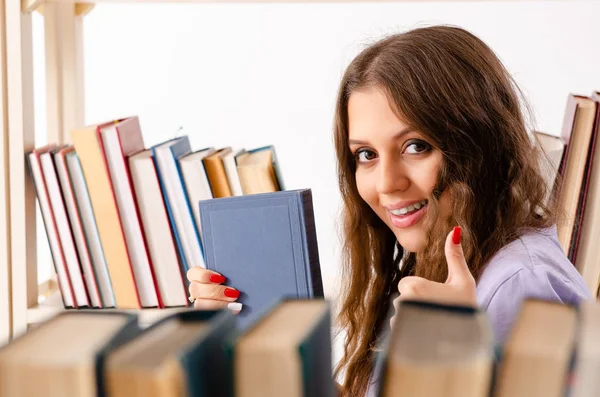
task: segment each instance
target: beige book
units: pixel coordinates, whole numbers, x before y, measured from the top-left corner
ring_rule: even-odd
[[[584,186],[584,174],[591,141],[596,110],[596,104],[592,99],[576,95],[570,95],[568,100],[563,130],[568,130],[572,120],[572,127],[569,139],[567,143],[567,154],[561,186],[559,192],[558,201],[559,207],[564,213],[566,219],[557,225],[557,229],[559,241],[566,255],[569,255],[576,219],[581,191]],[[565,131],[562,135],[569,135]]]
[[[234,342],[226,347],[228,357],[233,359],[235,397],[314,397],[332,397],[334,393],[334,385],[331,372],[331,354],[330,313],[327,301],[320,299],[294,299],[283,301],[270,310]]]
[[[210,184],[214,199],[215,198],[230,197],[232,193],[223,162],[222,157],[231,152],[232,150],[230,146],[217,151],[211,155],[202,159]]]
[[[106,396],[117,397],[143,396],[148,397],[229,396],[228,392],[232,387],[229,374],[230,368],[225,365],[226,358],[223,349],[224,342],[236,331],[235,317],[229,310],[212,311],[190,310],[183,309],[164,318],[147,327],[106,355],[104,366]]]
[[[88,313],[84,311],[63,312],[0,349],[0,397],[32,397],[36,396],[53,397],[94,397],[98,396],[96,372],[97,354],[119,335],[119,331],[137,328],[135,317],[116,313]]]
[[[479,397],[487,397],[490,389],[493,367],[494,349],[493,336],[489,322],[485,312],[466,307],[421,302],[403,301],[398,308],[393,328],[390,334],[385,367],[381,378],[381,397],[410,396]]]
[[[277,177],[273,165],[272,150],[261,150],[253,153],[248,152],[238,156],[238,172],[242,188],[244,194],[254,194],[280,191],[278,184]]]
[[[207,322],[194,322],[166,321],[154,329],[139,336],[112,353],[106,360],[106,382],[108,394],[113,397],[145,396],[150,397],[186,397],[185,376],[177,357],[204,334],[208,327]]]
[[[587,190],[585,208],[581,221],[581,232],[577,249],[575,264],[593,295],[597,297],[600,286],[600,142],[597,142],[594,149],[592,166],[590,172],[589,185]],[[600,133],[600,106],[597,107],[596,118],[594,129],[596,134]],[[600,102],[600,94],[596,94],[594,98],[596,102]]]
[[[564,390],[576,336],[576,311],[574,307],[558,303],[531,299],[524,302],[505,345],[498,371],[494,397],[560,397],[564,396]]]
[[[96,220],[97,226],[114,292],[117,308],[141,308],[137,292],[125,238],[111,181],[101,144],[100,132],[103,127],[113,123],[107,123],[103,125],[96,125],[71,131],[74,146],[79,158],[88,189],[92,206]]]

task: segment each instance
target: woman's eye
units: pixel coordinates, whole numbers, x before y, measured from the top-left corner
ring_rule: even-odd
[[[411,154],[418,154],[423,153],[428,151],[433,147],[427,143],[423,141],[419,140],[412,140],[407,146],[405,150],[406,153]]]
[[[376,158],[376,154],[372,151],[367,149],[359,149],[355,154],[356,160],[360,163],[368,162]]]

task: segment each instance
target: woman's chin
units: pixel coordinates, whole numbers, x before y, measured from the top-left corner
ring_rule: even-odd
[[[425,236],[422,237],[414,234],[409,236],[403,235],[400,236],[396,234],[397,239],[399,243],[403,248],[406,251],[415,253],[420,252],[425,248]],[[414,233],[417,234],[419,233]]]

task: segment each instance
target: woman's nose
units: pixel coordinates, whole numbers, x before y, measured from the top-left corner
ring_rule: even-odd
[[[397,191],[404,191],[409,187],[410,181],[406,174],[406,173],[401,164],[391,157],[380,157],[378,174],[377,189],[380,194],[388,194]]]

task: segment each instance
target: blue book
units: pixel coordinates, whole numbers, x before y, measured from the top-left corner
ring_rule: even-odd
[[[262,313],[282,298],[324,298],[312,201],[312,193],[310,189],[304,189],[204,200],[199,202],[206,263],[206,267],[223,275],[226,279],[224,285],[230,286],[240,291],[240,297],[236,300],[244,305],[237,317],[239,327],[243,328],[260,317]]]
[[[154,146],[151,149],[156,166],[160,184],[169,218],[181,261],[183,278],[188,283],[185,275],[190,268],[197,266],[204,267],[204,255],[200,238],[189,200],[185,183],[180,169],[179,160],[192,152],[188,136],[182,136]]]

